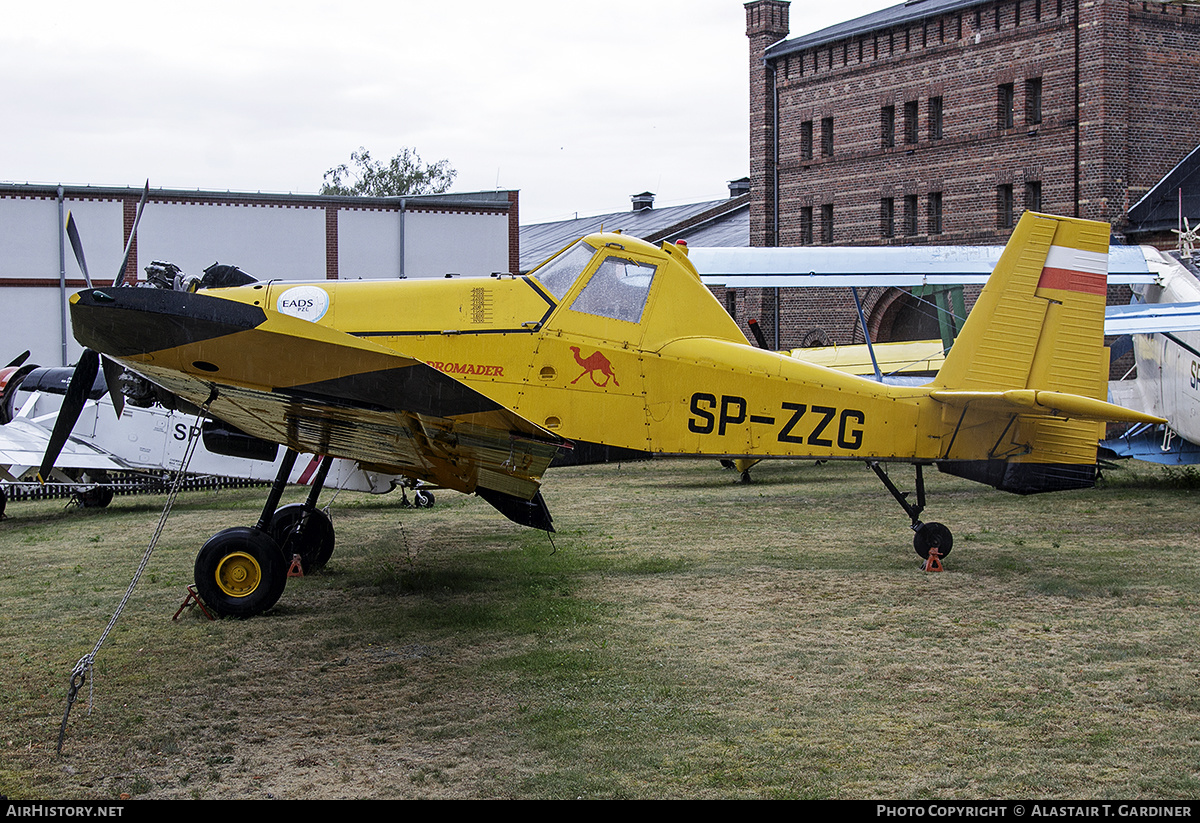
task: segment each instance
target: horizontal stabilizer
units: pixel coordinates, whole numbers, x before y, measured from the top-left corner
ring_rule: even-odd
[[[937,390],[931,393],[932,398],[947,405],[1001,412],[1010,411],[1016,414],[1048,416],[1099,422],[1164,423],[1164,419],[1096,399],[1060,392],[1022,389],[1005,391],[967,391]]]

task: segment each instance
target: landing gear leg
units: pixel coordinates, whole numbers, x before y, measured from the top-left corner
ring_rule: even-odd
[[[220,531],[207,541],[197,556],[194,572],[196,589],[207,606],[221,616],[248,617],[259,615],[271,608],[278,600],[286,586],[288,565],[278,544],[269,533],[269,527],[298,454],[290,449],[286,452],[257,526],[251,527],[236,527]]]
[[[296,554],[300,555],[302,570],[307,574],[323,568],[331,557],[334,549],[334,531],[329,517],[315,507],[328,474],[332,458],[324,455],[314,477],[310,491],[304,503],[287,505],[274,512],[270,520],[269,531],[282,550],[284,557],[289,559]]]
[[[923,465],[915,464],[917,502],[914,504],[908,501],[908,494],[900,491],[890,479],[886,472],[878,462],[867,463],[911,519],[911,527],[914,532],[914,548],[917,554],[927,560],[931,549],[936,549],[941,558],[951,553],[953,538],[951,531],[941,523],[924,523],[919,519],[926,502],[923,478]]]

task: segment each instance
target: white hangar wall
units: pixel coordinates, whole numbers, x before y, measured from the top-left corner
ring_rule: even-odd
[[[144,268],[155,260],[173,263],[193,277],[215,262],[233,265],[262,280],[388,279],[404,277],[483,276],[516,269],[518,257],[517,193],[507,191],[397,198],[359,198],[151,190],[131,256],[129,272],[144,281]],[[95,285],[110,285],[117,273],[142,190],[39,186],[0,185],[0,367],[28,348],[33,362],[50,366],[75,362],[81,349],[62,321],[64,298],[86,285],[63,229],[67,212],[73,215],[83,243],[89,273]]]
[[[338,263],[339,279],[379,279],[443,277],[448,273],[470,276],[487,276],[494,272],[509,272],[508,252],[510,227],[508,214],[498,212],[463,213],[434,210],[410,210],[406,206],[403,210],[341,209],[338,214]]]
[[[144,279],[142,268],[154,260],[173,263],[189,276],[201,276],[204,270],[215,263],[234,265],[258,279],[316,280],[325,278],[325,211],[323,207],[209,202],[204,203],[168,202],[147,207],[138,229],[139,279]]]

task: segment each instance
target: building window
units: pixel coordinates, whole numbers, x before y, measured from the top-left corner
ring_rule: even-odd
[[[928,109],[928,127],[930,140],[941,140],[943,137],[943,98],[939,96],[929,98]]]
[[[805,161],[813,158],[813,124],[811,120],[801,123],[801,158]]]
[[[1032,125],[1040,124],[1042,120],[1042,77],[1025,80],[1025,95],[1026,123]]]
[[[800,239],[801,245],[811,245],[813,242],[813,208],[810,206],[801,207],[801,235]]]
[[[905,102],[904,110],[905,124],[905,144],[914,144],[918,142],[918,105],[917,101]]]
[[[894,237],[895,233],[894,220],[894,199],[890,197],[881,199],[881,235],[886,238]]]
[[[1027,181],[1025,185],[1025,209],[1029,211],[1042,212],[1043,208],[1042,203],[1042,185],[1040,181]]]
[[[943,196],[942,192],[933,192],[928,195],[928,234],[935,235],[942,233],[943,229]]]
[[[833,155],[833,117],[829,117],[821,119],[821,155],[825,157],[829,157]]]
[[[823,243],[832,243],[834,235],[833,226],[833,204],[825,204],[821,206],[821,239]]]
[[[887,149],[894,147],[895,143],[895,110],[894,106],[885,106],[881,108],[881,144],[882,148]]]
[[[725,295],[726,309],[731,318],[735,320],[737,319],[737,292],[733,289],[726,289]]]
[[[904,234],[909,236],[918,234],[918,221],[917,217],[918,205],[918,200],[917,195],[913,194],[904,196],[904,207],[903,220]]]
[[[1013,128],[1014,85],[1010,83],[998,86],[998,94],[997,98],[998,110],[998,128],[1002,130]]]
[[[997,187],[997,226],[1002,229],[1011,229],[1013,225],[1013,186],[1010,184],[1005,184]]]

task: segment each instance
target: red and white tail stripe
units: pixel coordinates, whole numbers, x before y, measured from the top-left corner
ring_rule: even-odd
[[[1049,250],[1038,284],[1038,288],[1056,289],[1100,295],[1107,295],[1108,253],[1093,252],[1063,246],[1053,245]]]

